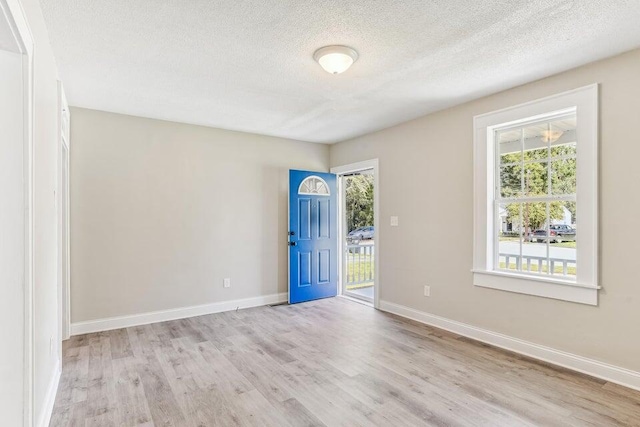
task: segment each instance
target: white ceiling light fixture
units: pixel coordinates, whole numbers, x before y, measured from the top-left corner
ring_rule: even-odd
[[[564,133],[563,131],[559,130],[544,130],[542,133],[542,139],[545,143],[549,142],[553,143],[557,141]]]
[[[358,58],[358,53],[352,48],[345,46],[334,45],[332,46],[326,46],[319,49],[314,53],[313,58],[328,72],[332,74],[339,74],[347,70]]]

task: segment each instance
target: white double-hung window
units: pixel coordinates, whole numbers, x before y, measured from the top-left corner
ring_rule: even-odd
[[[498,111],[476,116],[474,122],[474,284],[478,286],[595,305],[598,297],[597,244],[598,85],[587,87]]]

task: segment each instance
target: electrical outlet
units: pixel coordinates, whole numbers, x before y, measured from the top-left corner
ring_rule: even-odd
[[[390,225],[393,226],[399,226],[399,220],[398,216],[391,216],[390,219]]]
[[[430,297],[430,286],[426,285],[424,287],[424,296],[426,297]]]
[[[231,284],[231,279],[229,278],[224,278],[223,281],[223,287],[226,288],[230,288]]]

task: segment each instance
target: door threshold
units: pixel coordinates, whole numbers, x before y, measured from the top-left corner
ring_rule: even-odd
[[[338,297],[346,299],[363,305],[368,306],[372,308],[375,308],[373,303],[362,299],[356,298],[346,295],[338,295]]]

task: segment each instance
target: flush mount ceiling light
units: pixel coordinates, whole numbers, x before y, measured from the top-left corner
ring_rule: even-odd
[[[332,74],[339,74],[347,70],[358,58],[358,53],[350,47],[334,45],[335,46],[326,46],[319,49],[314,53],[313,58],[328,72]]]
[[[542,139],[545,143],[549,142],[553,143],[557,141],[564,133],[563,131],[557,130],[546,130],[542,132]]]

